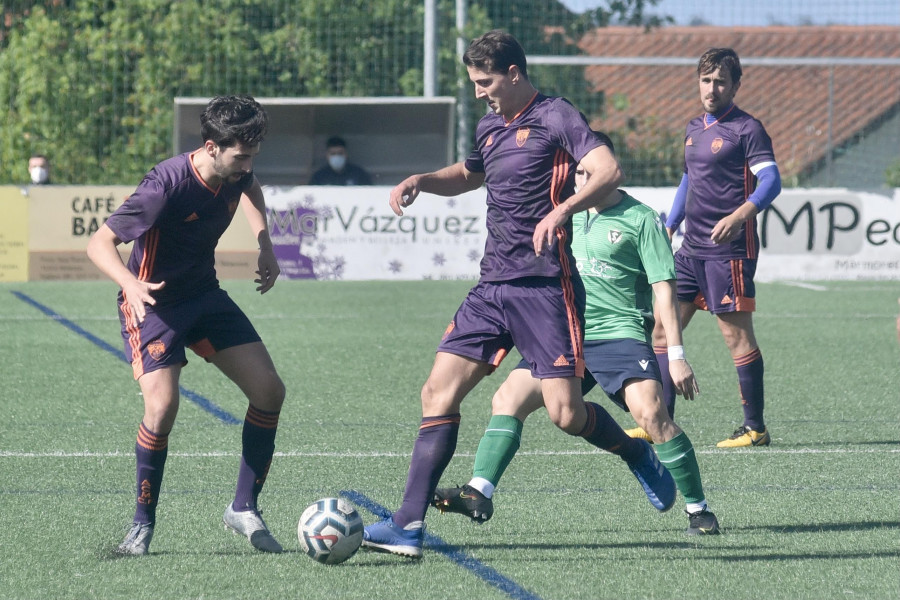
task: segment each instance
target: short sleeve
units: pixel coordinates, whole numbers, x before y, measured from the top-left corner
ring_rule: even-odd
[[[160,181],[148,174],[132,195],[107,219],[106,224],[116,235],[118,239],[125,243],[132,242],[154,226],[166,203],[166,196],[165,191]]]
[[[639,236],[638,251],[650,284],[662,281],[675,279],[676,275],[671,244],[660,216],[657,212],[651,209],[646,212],[641,222]]]

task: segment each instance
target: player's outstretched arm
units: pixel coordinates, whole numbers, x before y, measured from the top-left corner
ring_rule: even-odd
[[[410,176],[392,189],[389,202],[394,213],[399,216],[403,215],[402,209],[411,205],[421,192],[444,196],[453,196],[477,189],[484,183],[484,173],[472,173],[466,169],[463,162],[459,162],[434,172]]]
[[[665,332],[669,355],[670,374],[677,393],[688,399],[693,399],[699,392],[699,387],[690,364],[686,360],[684,356],[682,329],[676,291],[675,280],[665,280],[652,284],[655,300],[655,312]]]
[[[246,217],[251,230],[257,240],[259,247],[257,278],[253,281],[258,284],[257,291],[265,293],[274,286],[276,280],[280,274],[280,268],[277,262],[268,229],[264,196],[259,181],[255,177],[253,184],[241,197],[241,203]]]

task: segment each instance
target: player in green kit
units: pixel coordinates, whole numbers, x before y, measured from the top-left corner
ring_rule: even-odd
[[[667,232],[656,211],[617,189],[609,206],[598,212],[593,209],[574,214],[572,250],[587,293],[584,357],[586,364],[583,393],[599,384],[613,402],[631,413],[636,422],[651,435],[660,462],[669,470],[685,500],[689,520],[688,535],[720,533],[717,518],[708,509],[695,453],[689,438],[670,417],[662,398],[661,374],[650,340],[654,324],[653,297],[655,293],[659,317],[667,335],[672,379],[679,393],[691,400],[699,390],[692,369],[685,359],[676,293],[674,260]],[[543,405],[540,384],[520,362],[493,396],[491,421],[477,449],[472,481],[460,488],[439,488],[431,504],[442,511],[466,514],[479,523],[488,520],[493,512],[492,493],[518,448],[524,419]],[[583,186],[587,178],[580,166],[576,171],[576,186]],[[609,449],[616,454],[629,451],[628,446]]]

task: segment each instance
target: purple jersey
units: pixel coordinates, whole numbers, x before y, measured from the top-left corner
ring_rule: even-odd
[[[159,306],[175,303],[218,287],[215,269],[215,249],[219,239],[230,223],[243,193],[254,181],[251,173],[236,183],[224,182],[214,190],[204,181],[193,166],[188,152],[161,162],[148,173],[135,191],[105,222],[121,241],[134,243],[127,267],[139,280],[157,283],[165,280],[166,286],[153,294]]]
[[[575,265],[569,246],[571,239],[571,221],[557,234],[560,241],[540,256],[536,256],[532,239],[537,225],[554,207],[574,193],[574,174],[577,163],[589,152],[601,144],[582,115],[564,98],[548,97],[538,93],[527,106],[509,123],[502,115],[491,113],[481,118],[477,126],[475,148],[464,163],[467,171],[484,173],[487,192],[487,238],[484,256],[481,262],[481,280],[493,282],[528,277],[552,277],[569,276]]]
[[[686,129],[684,153],[685,171],[688,176],[688,190],[685,202],[684,237],[680,252],[689,257],[708,259],[757,258],[759,240],[755,218],[745,222],[740,235],[730,243],[716,244],[710,240],[711,231],[716,224],[744,204],[755,188],[756,180],[749,167],[763,162],[775,161],[771,140],[761,123],[750,115],[734,106],[710,126],[705,126],[704,115],[691,120]]]

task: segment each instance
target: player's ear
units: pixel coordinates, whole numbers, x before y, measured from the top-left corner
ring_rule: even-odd
[[[514,85],[518,83],[521,78],[521,74],[519,69],[517,65],[510,65],[508,72],[508,76],[513,84]]]
[[[215,142],[211,140],[206,140],[204,143],[204,148],[207,154],[211,157],[216,158],[219,148]]]

